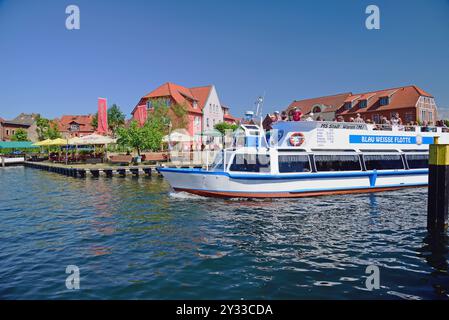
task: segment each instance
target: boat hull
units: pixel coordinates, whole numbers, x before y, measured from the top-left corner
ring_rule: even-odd
[[[428,169],[392,171],[335,172],[331,173],[308,173],[292,175],[262,175],[234,174],[223,172],[213,172],[201,170],[189,169],[159,168],[160,172],[168,181],[175,191],[184,192],[208,197],[229,198],[293,198],[329,195],[365,193],[397,190],[402,188],[413,187],[426,187],[428,182]]]
[[[322,191],[308,192],[295,192],[273,193],[249,193],[239,192],[207,191],[188,189],[178,188],[174,188],[175,191],[180,192],[185,192],[205,197],[210,197],[230,199],[235,198],[256,198],[260,199],[267,198],[293,198],[312,197],[330,195],[356,194],[381,192],[398,190],[406,188],[413,188],[424,187],[425,185],[412,185],[408,186],[392,187],[361,189],[337,190]]]

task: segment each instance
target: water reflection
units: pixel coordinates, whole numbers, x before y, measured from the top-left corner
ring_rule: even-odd
[[[425,239],[425,204],[422,200],[423,188],[386,193],[261,201],[211,199],[181,194],[172,195],[166,181],[156,178],[72,179],[31,169],[13,171],[0,171],[1,180],[12,186],[0,193],[2,224],[0,231],[0,271],[7,280],[0,285],[0,296],[7,298],[133,298],[180,299],[213,298],[228,299],[325,298],[348,299],[431,299],[448,297],[448,238]],[[74,297],[67,294],[58,279],[66,276],[58,274],[61,268],[69,264],[79,265],[84,275],[83,284],[88,288]],[[381,290],[369,291],[365,288],[366,265],[377,264],[381,271]],[[20,184],[14,182],[27,180],[26,195],[21,194]],[[38,282],[39,289],[30,288]],[[14,293],[7,288],[16,288]]]

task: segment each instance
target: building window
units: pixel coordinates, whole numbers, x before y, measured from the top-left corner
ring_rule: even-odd
[[[193,103],[193,108],[197,108],[197,103],[195,100]]]
[[[426,111],[425,110],[421,110],[421,119],[419,120],[423,121],[426,121]]]
[[[351,109],[352,107],[352,102],[347,102],[344,104],[344,108],[347,110]]]
[[[171,100],[172,99],[169,98],[165,99],[165,105],[168,107],[172,106],[171,105]]]
[[[79,131],[79,125],[77,124],[71,124],[70,127],[70,131]]]
[[[151,109],[153,105],[152,102],[152,100],[148,100],[147,103],[147,109]]]
[[[195,126],[199,126],[200,122],[200,117],[196,116],[195,115],[194,122]]]
[[[374,123],[379,124],[380,122],[380,115],[378,114],[374,114],[372,118],[372,119]]]
[[[408,123],[414,121],[414,117],[413,113],[409,112],[406,112],[404,118],[405,122]]]
[[[381,106],[388,105],[389,103],[389,97],[381,97],[380,100],[380,104]]]
[[[6,135],[9,135],[9,130],[6,130]]]
[[[432,111],[429,111],[428,113],[429,117],[428,115],[429,119],[430,120],[428,121],[433,122],[433,115]]]
[[[209,127],[209,118],[206,118],[206,126]]]
[[[367,106],[367,100],[365,99],[363,100],[361,100],[359,106],[361,108],[366,108]]]
[[[318,106],[317,106],[313,108],[313,112],[314,114],[319,113],[321,113],[321,108]]]

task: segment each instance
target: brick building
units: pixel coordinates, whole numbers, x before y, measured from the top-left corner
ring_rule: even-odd
[[[18,115],[18,116],[11,120],[0,119],[0,141],[11,141],[12,136],[16,133],[18,129],[22,129],[26,131],[29,140],[33,142],[38,142],[37,127],[36,120],[39,115],[37,114],[28,114],[22,113]]]
[[[169,107],[174,104],[184,105],[187,110],[187,127],[185,128],[192,137],[204,131],[212,130],[216,124],[224,121],[231,123],[237,121],[229,112],[229,107],[222,105],[214,85],[203,86],[190,88],[167,82],[141,98],[131,114],[135,117],[137,107],[141,105],[146,105],[150,113],[155,100],[163,101]],[[173,117],[172,113],[168,114]]]
[[[93,115],[64,115],[59,119],[55,119],[58,129],[64,139],[65,138],[80,137],[94,133],[96,129],[92,125]]]
[[[295,107],[299,107],[305,115],[312,112],[315,119],[320,116],[326,120],[332,120],[338,116],[343,116],[346,121],[360,113],[361,117],[365,119],[371,119],[374,123],[379,123],[382,116],[389,118],[397,111],[404,123],[426,121],[433,124],[438,118],[438,113],[436,104],[433,96],[417,86],[412,85],[401,87],[361,93],[344,93],[336,95],[296,101],[291,103],[287,110],[291,110]]]

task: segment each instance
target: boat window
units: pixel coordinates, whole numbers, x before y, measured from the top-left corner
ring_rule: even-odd
[[[406,157],[407,162],[410,169],[427,168],[428,168],[429,155],[427,154],[407,154]]]
[[[279,172],[281,173],[292,172],[309,172],[311,171],[309,159],[308,155],[279,155],[279,160],[278,158],[279,166]]]
[[[360,161],[358,155],[314,155],[317,172],[318,171],[360,171],[361,169]]]
[[[364,160],[365,164],[367,170],[385,170],[400,169],[404,169],[404,166],[401,155],[390,154],[392,155],[363,155]]]
[[[223,150],[216,155],[216,156],[213,162],[210,167],[214,170],[220,171],[224,170],[223,155]]]
[[[230,171],[249,172],[261,172],[270,173],[270,160],[268,155],[244,154],[236,154],[230,167]]]

